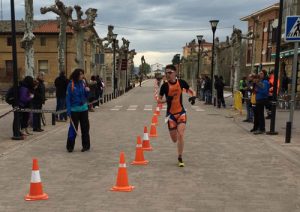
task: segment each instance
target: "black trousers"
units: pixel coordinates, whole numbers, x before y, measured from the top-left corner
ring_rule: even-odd
[[[33,113],[33,128],[34,130],[41,129],[41,113]],[[33,109],[42,109],[42,105],[40,104],[33,104]]]
[[[224,92],[222,91],[217,91],[217,101],[219,109],[221,106],[221,103],[223,107],[225,107]]]
[[[256,105],[252,105],[253,115],[254,113],[254,119],[253,124],[254,122],[253,129],[254,131],[258,130],[258,126],[259,122],[257,110]]]
[[[257,100],[256,103],[256,108],[258,123],[258,130],[265,131],[265,121],[264,112],[264,108],[268,101],[268,99],[265,99],[261,100]]]
[[[80,123],[80,126],[82,138],[82,148],[86,149],[90,149],[90,141],[89,128],[90,128],[88,115],[88,111],[85,111],[81,112],[71,112],[71,118],[75,126],[77,132],[78,128],[78,124]],[[75,143],[76,135],[71,137],[68,136],[66,148],[69,150],[73,150],[75,145]]]

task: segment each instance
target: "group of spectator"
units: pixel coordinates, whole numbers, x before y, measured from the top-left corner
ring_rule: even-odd
[[[249,74],[249,76],[243,78],[240,82],[240,91],[242,92],[243,98],[246,104],[247,118],[243,121],[246,122],[253,123],[253,128],[249,131],[255,134],[262,134],[266,131],[265,128],[265,119],[270,119],[272,114],[271,107],[271,102],[273,97],[274,79],[274,74],[272,70],[268,75],[264,69],[258,74]],[[287,92],[288,82],[289,81],[285,73],[282,79],[281,87],[280,92]],[[264,107],[267,111],[267,115],[265,118]],[[280,80],[278,80],[277,88],[279,88]]]
[[[204,101],[205,103],[203,104],[212,104],[212,89],[211,91],[212,85],[211,79],[207,76],[201,76],[199,80],[198,78],[197,85],[197,94],[199,98],[200,101]],[[224,98],[224,90],[225,84],[222,76],[219,76],[215,75],[214,78],[214,88],[216,91],[216,96],[214,104],[216,106],[219,108],[221,108],[221,104],[225,109],[226,106]]]
[[[94,102],[91,104],[89,104],[89,110],[90,112],[94,112],[94,108],[99,108],[100,103],[103,104],[103,100],[102,99],[104,87],[104,83],[102,79],[99,75],[96,76],[92,75],[89,81],[85,78],[84,77],[83,81],[87,87],[88,86],[90,90],[88,98],[89,103],[90,102]],[[64,73],[65,72],[61,72],[59,76],[55,79],[56,95],[57,104],[56,105],[56,111],[60,111],[66,109],[66,98],[67,88],[69,81],[66,77]],[[56,120],[59,121],[66,121],[67,119],[67,113],[65,112],[56,116]]]
[[[18,94],[19,98],[18,103],[13,103],[13,107],[17,106],[22,109],[42,109],[42,105],[45,104],[46,99],[45,96],[44,73],[40,72],[35,80],[32,76],[26,76],[20,83],[18,89]],[[40,132],[44,131],[41,126],[41,113],[20,112],[18,116],[20,120],[18,123],[15,116],[13,123],[13,130],[14,138],[20,139],[24,139],[24,136],[32,135],[28,128],[30,123],[34,132]]]

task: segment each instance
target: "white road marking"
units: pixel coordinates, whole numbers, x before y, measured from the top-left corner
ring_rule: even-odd
[[[117,106],[113,106],[115,107],[110,109],[110,110],[115,111],[119,111],[123,106],[115,105]]]
[[[144,110],[147,111],[152,111],[152,105],[145,105],[145,106]]]
[[[138,105],[130,105],[128,109],[126,110],[129,111],[135,111],[137,109]]]

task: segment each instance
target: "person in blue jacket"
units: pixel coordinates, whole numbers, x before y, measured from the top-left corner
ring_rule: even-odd
[[[81,132],[82,140],[82,148],[81,152],[89,151],[90,147],[90,142],[89,127],[90,129],[88,114],[88,101],[89,91],[90,91],[88,87],[83,80],[84,76],[84,70],[77,67],[73,72],[70,77],[70,81],[67,87],[67,94],[66,98],[67,114],[70,118],[70,124],[69,128],[66,148],[67,148],[68,152],[72,152],[74,149],[76,136],[78,131],[78,124],[80,123]]]
[[[269,90],[270,86],[268,81],[266,78],[266,72],[267,71],[263,70],[259,73],[259,79],[257,80],[255,89],[256,93],[256,108],[258,123],[258,129],[252,133],[257,134],[261,134],[265,133],[265,125],[264,108],[265,106],[268,102]]]

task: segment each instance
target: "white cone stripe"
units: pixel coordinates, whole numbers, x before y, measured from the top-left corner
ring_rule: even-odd
[[[31,179],[31,183],[40,183],[41,181],[40,175],[39,171],[32,171]]]
[[[149,140],[149,138],[148,133],[144,133],[143,140]]]
[[[126,168],[126,164],[119,164],[119,168]]]
[[[137,143],[136,148],[141,148],[142,146],[142,144],[138,144]]]

